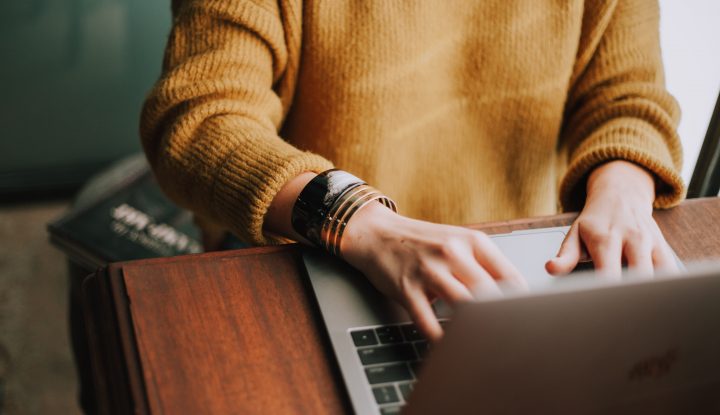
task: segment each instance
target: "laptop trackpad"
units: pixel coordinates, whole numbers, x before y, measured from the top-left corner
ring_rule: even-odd
[[[322,309],[332,310],[329,315],[334,320],[350,322],[349,327],[379,324],[387,324],[410,320],[408,314],[397,304],[384,298],[360,273],[338,260],[313,249],[306,249],[303,256],[314,290]],[[551,289],[565,279],[549,276],[544,267],[546,261],[555,256],[569,228],[564,227],[522,231],[507,234],[490,236],[505,255],[512,261],[527,280],[531,291]],[[436,301],[434,307],[438,317],[444,318],[452,316],[452,310],[443,301]]]
[[[491,239],[518,269],[528,282],[530,290],[534,292],[551,289],[560,283],[561,278],[550,276],[545,269],[545,263],[556,255],[559,248],[565,237],[568,227],[559,227],[537,230],[527,230],[508,234],[490,235]],[[452,308],[443,301],[438,300],[433,305],[436,315],[442,318],[449,318],[452,314]]]
[[[540,291],[553,288],[563,279],[551,276],[545,269],[545,263],[556,255],[569,227],[535,231],[524,231],[494,236],[490,236],[500,249],[517,268],[526,279],[531,291]]]

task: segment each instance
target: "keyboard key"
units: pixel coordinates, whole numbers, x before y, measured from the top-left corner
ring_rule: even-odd
[[[385,344],[390,343],[397,343],[402,342],[402,339],[399,328],[395,326],[387,326],[381,327],[375,329],[376,332],[381,343]]]
[[[430,345],[428,341],[421,341],[413,343],[418,355],[421,358],[425,358],[430,348]]]
[[[379,344],[373,329],[368,329],[366,330],[360,330],[352,331],[351,334],[355,346],[359,347],[364,346],[369,346]]]
[[[372,389],[375,399],[378,404],[395,403],[400,401],[399,397],[394,386],[392,385],[386,386],[376,387]]]
[[[370,384],[375,384],[402,381],[413,380],[412,375],[408,367],[405,363],[400,364],[396,364],[372,367],[365,369],[366,375]]]
[[[398,387],[402,396],[405,401],[408,401],[410,394],[412,391],[414,386],[414,382],[409,382],[407,383],[402,383],[398,384]]]
[[[401,325],[401,329],[407,341],[425,340],[425,338],[420,332],[418,328],[413,324]]]
[[[396,415],[401,413],[402,406],[387,406],[389,407],[385,407],[381,408],[381,415]]]
[[[363,365],[367,365],[383,363],[400,362],[414,360],[418,358],[412,346],[408,343],[398,344],[383,346],[358,349],[358,354]]]

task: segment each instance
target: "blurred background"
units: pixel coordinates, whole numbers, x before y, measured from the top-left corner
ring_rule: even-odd
[[[159,75],[163,49],[171,23],[169,0],[2,0],[0,6],[0,204],[0,414],[79,414],[76,394],[76,378],[68,336],[68,272],[64,254],[49,244],[46,224],[62,215],[67,210],[80,186],[96,173],[118,159],[139,151],[138,121],[142,100]]]
[[[3,59],[0,71],[3,86],[0,95],[0,125],[3,131],[0,146],[0,195],[19,194],[29,196],[39,191],[63,193],[74,190],[91,175],[115,159],[139,150],[137,134],[140,106],[144,96],[158,75],[165,41],[170,25],[169,0],[4,0],[0,5],[0,53]]]
[[[64,255],[49,245],[45,224],[63,214],[84,182],[116,160],[139,151],[138,118],[143,98],[159,74],[163,48],[171,24],[169,0],[3,0],[0,4],[0,230],[0,414],[77,413],[75,375],[67,337],[67,274]],[[685,151],[683,177],[689,183],[720,89],[720,50],[717,43],[720,38],[720,0],[661,0],[661,38],[669,89],[679,101],[684,114],[679,128]]]

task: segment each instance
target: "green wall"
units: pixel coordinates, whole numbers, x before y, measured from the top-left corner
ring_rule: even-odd
[[[163,50],[171,22],[169,0],[2,0],[0,4],[0,193],[16,190],[41,190],[55,186],[75,186],[99,168],[120,157],[140,150],[138,134],[138,119],[143,98],[159,74]]]

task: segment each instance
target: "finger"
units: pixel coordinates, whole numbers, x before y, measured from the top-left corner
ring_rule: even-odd
[[[495,281],[485,269],[477,263],[473,257],[461,257],[455,259],[451,265],[454,277],[470,291],[474,298],[483,298],[502,295]]]
[[[556,257],[548,261],[545,266],[547,271],[552,275],[560,276],[569,274],[577,265],[582,253],[581,243],[578,230],[578,225],[574,223],[563,241]]]
[[[657,271],[668,272],[676,272],[680,270],[678,261],[672,249],[665,239],[662,231],[653,218],[651,221],[651,225],[653,229],[653,235],[655,242],[651,254],[653,265]]]
[[[664,239],[652,250],[652,261],[657,271],[670,272],[677,272],[679,269],[675,256],[667,243]]]
[[[611,233],[606,235],[600,236],[589,237],[585,244],[594,263],[596,273],[603,276],[616,278],[620,278],[622,270],[622,241],[618,234]]]
[[[463,302],[473,301],[473,296],[467,286],[466,286],[453,275],[448,274],[446,275],[441,275],[431,276],[426,282],[431,292],[452,304]]]
[[[623,252],[629,269],[637,272],[643,276],[652,276],[653,271],[652,248],[652,244],[643,238],[638,240],[629,240],[625,242]]]
[[[410,314],[412,319],[423,334],[432,341],[438,341],[442,336],[443,332],[431,305],[426,296],[421,290],[414,290],[407,293],[406,302],[406,308]]]
[[[526,281],[517,269],[495,244],[488,237],[479,237],[473,245],[475,258],[480,266],[485,269],[493,280],[509,283],[516,289],[527,290],[528,286]]]

